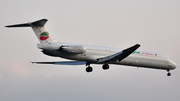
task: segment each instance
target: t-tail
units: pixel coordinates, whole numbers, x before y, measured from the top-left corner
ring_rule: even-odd
[[[46,30],[44,26],[48,20],[46,19],[42,19],[37,21],[26,23],[21,24],[9,25],[5,27],[31,27],[36,35],[38,39],[40,42],[41,43],[56,42],[56,40],[55,40],[51,37],[50,36],[48,32]]]

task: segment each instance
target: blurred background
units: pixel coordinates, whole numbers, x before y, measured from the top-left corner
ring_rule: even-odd
[[[0,100],[3,101],[47,101],[51,100],[56,101],[111,101],[131,101],[129,100],[138,101],[154,101],[177,101],[180,97],[180,83],[179,79],[180,75],[180,70],[178,66],[180,61],[179,54],[180,46],[179,36],[180,38],[180,1],[176,0],[152,0],[148,1],[140,0],[50,0],[0,0],[0,59]],[[68,42],[104,46],[122,48],[127,48],[135,44],[141,44],[139,50],[157,52],[167,54],[171,59],[177,63],[177,68],[171,72],[173,76],[167,77],[167,72],[163,70],[157,70],[140,68],[116,65],[110,65],[110,69],[108,71],[104,71],[101,65],[91,65],[94,69],[92,73],[85,73],[85,66],[69,66],[41,65],[31,64],[30,61],[62,61],[66,59],[45,56],[37,47],[36,44],[39,43],[34,33],[31,28],[13,28],[9,29],[4,27],[5,25],[23,23],[39,20],[43,18],[49,19],[45,26],[47,30],[53,38],[63,42]]]

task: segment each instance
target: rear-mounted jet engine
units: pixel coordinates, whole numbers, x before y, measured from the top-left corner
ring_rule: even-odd
[[[66,46],[62,46],[61,45],[60,50],[68,53],[77,54],[81,54],[85,52],[86,50],[86,49],[79,45],[64,45]]]

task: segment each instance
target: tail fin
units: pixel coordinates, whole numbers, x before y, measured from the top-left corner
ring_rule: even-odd
[[[48,20],[46,19],[42,19],[37,21],[21,24],[12,25],[4,26],[7,27],[31,27],[35,33],[37,37],[40,42],[40,43],[55,42],[57,41],[55,40],[49,36],[49,34],[46,30],[44,26]]]

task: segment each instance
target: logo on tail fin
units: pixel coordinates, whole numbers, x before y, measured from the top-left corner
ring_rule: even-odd
[[[39,39],[43,41],[49,38],[49,33],[47,32],[43,32],[42,34],[41,32]]]

